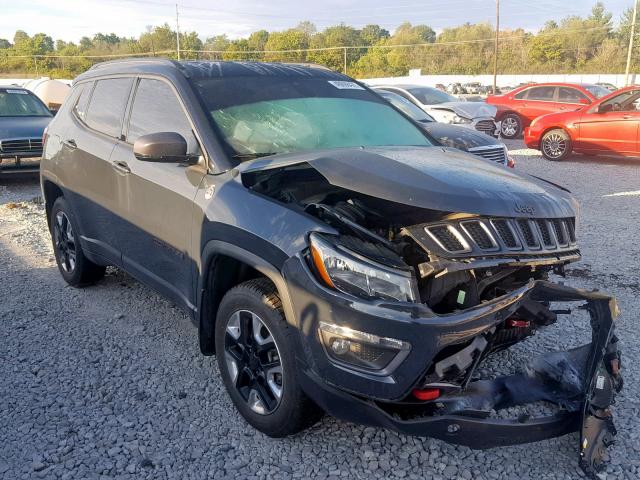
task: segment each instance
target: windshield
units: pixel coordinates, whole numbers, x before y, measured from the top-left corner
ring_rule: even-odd
[[[398,94],[392,92],[381,90],[376,90],[380,95],[401,111],[414,120],[420,122],[433,122],[435,120],[420,108],[413,103]]]
[[[432,144],[420,129],[388,105],[384,100],[354,82],[340,81],[317,78],[294,78],[283,76],[240,76],[236,77],[192,79],[194,84],[215,126],[236,158],[241,159],[284,153],[318,149],[377,146],[427,146]]]
[[[603,97],[610,94],[612,92],[606,88],[602,86],[596,85],[584,85],[583,87],[593,95],[594,97],[599,98]]]
[[[454,102],[459,101],[459,99],[447,93],[437,89],[428,87],[412,87],[407,90],[424,105],[433,105],[448,102]]]
[[[39,99],[26,90],[6,88],[8,89],[0,89],[0,117],[16,117],[39,116],[51,116],[51,114],[44,104]]]

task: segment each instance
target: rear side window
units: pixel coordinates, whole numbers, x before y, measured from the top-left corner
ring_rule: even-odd
[[[550,86],[546,86],[544,87],[535,87],[530,89],[527,98],[527,100],[554,101],[554,95],[556,87]]]
[[[558,94],[558,101],[565,103],[580,103],[580,99],[588,99],[583,93],[576,89],[568,87],[559,87]]]
[[[516,99],[520,99],[518,100],[526,99],[530,89],[526,89],[518,93],[513,97]]]
[[[132,144],[142,135],[163,132],[175,132],[181,134],[188,143],[188,153],[195,154],[198,150],[197,143],[190,124],[179,100],[170,85],[160,80],[142,78],[140,81],[134,98],[127,137],[127,141]]]
[[[80,91],[79,95],[73,109],[76,116],[82,121],[86,121],[86,113],[90,96],[92,90],[93,82],[81,84],[77,87]]]
[[[122,121],[130,92],[132,82],[132,78],[116,78],[116,79],[97,80],[86,115],[85,121],[88,126],[96,130],[116,138],[120,137],[122,126]]]

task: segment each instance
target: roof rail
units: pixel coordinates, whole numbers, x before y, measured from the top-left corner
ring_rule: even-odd
[[[120,65],[130,63],[128,64],[145,63],[152,63],[169,64],[178,68],[182,67],[179,62],[171,59],[159,57],[138,57],[134,58],[117,59],[101,62],[95,64],[88,69],[91,70],[95,70],[104,67],[116,64]]]

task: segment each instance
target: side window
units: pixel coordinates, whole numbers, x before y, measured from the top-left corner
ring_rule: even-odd
[[[81,84],[77,87],[80,91],[79,97],[77,95],[77,100],[73,108],[75,114],[81,121],[86,122],[86,113],[91,92],[93,86],[93,82],[89,82],[87,83]]]
[[[542,87],[535,87],[530,89],[528,95],[527,100],[552,101],[554,100],[554,95],[556,87],[552,86],[546,86]]]
[[[127,137],[127,141],[132,144],[142,135],[163,132],[175,132],[181,134],[187,142],[189,154],[198,154],[198,145],[187,117],[176,95],[170,85],[163,81],[143,78],[140,81],[134,98]]]
[[[97,80],[86,115],[85,121],[88,126],[96,130],[116,138],[120,137],[125,108],[127,104],[133,79],[131,78],[117,78],[113,79]]]
[[[581,99],[588,99],[583,93],[576,89],[568,87],[559,87],[558,92],[558,101],[565,103],[580,103]]]
[[[522,100],[527,98],[527,96],[531,89],[525,89],[514,96],[515,99]]]

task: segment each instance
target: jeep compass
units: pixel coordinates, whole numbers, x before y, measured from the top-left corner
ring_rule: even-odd
[[[579,260],[577,204],[570,192],[543,180],[510,171],[490,161],[440,145],[416,123],[358,81],[324,68],[301,65],[227,62],[178,62],[151,58],[98,64],[75,80],[72,93],[47,130],[40,179],[58,267],[67,283],[79,287],[97,282],[109,265],[121,268],[181,306],[197,324],[202,354],[216,356],[223,382],[238,411],[253,427],[275,438],[290,435],[316,422],[324,412],[349,420],[480,449],[529,442],[580,431],[580,466],[592,477],[601,467],[615,432],[611,406],[622,384],[618,343],[614,333],[616,301],[606,294],[572,288],[550,281],[569,263]],[[484,360],[555,323],[562,311],[555,302],[576,303],[590,313],[591,344],[527,359],[520,370],[505,374],[486,372]],[[558,410],[543,417],[497,415],[498,411],[542,402],[553,404]]]

